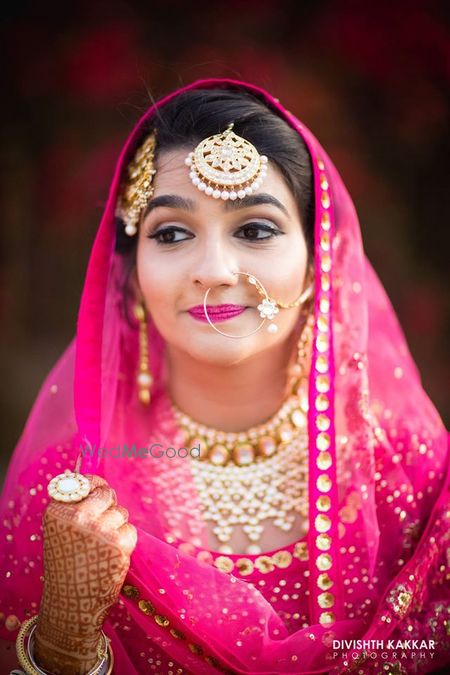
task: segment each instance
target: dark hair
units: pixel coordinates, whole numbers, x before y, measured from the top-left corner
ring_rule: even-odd
[[[177,96],[156,111],[144,132],[144,137],[154,128],[157,133],[157,144],[155,154],[155,162],[160,152],[184,147],[192,149],[204,138],[224,131],[230,122],[234,122],[233,131],[250,141],[260,153],[266,155],[280,170],[297,203],[309,252],[312,258],[314,231],[314,200],[311,157],[301,136],[282,118],[263,101],[243,89],[227,89],[189,90]],[[130,254],[135,250],[137,237],[130,237],[125,234],[123,221],[117,219],[116,251],[125,255]]]

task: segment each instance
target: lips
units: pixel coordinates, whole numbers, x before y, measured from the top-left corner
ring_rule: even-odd
[[[246,306],[230,304],[224,304],[220,305],[206,305],[208,315],[212,321],[224,321],[239,315],[247,309]],[[203,305],[198,305],[187,310],[191,316],[197,320],[203,321],[207,321],[204,311]]]

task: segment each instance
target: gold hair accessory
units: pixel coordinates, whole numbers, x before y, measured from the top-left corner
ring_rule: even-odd
[[[129,164],[127,168],[128,179],[123,188],[122,194],[119,199],[116,215],[124,221],[126,234],[133,237],[137,231],[137,227],[142,211],[146,206],[154,190],[152,183],[155,172],[154,165],[154,157],[156,142],[156,137],[155,132],[152,132],[137,151],[135,156]]]
[[[259,188],[267,172],[268,157],[260,155],[254,145],[232,131],[234,123],[230,123],[226,130],[222,133],[211,136],[201,141],[197,146],[194,151],[189,153],[185,160],[186,165],[190,167],[189,175],[193,183],[199,190],[216,199],[230,200],[242,199]]]

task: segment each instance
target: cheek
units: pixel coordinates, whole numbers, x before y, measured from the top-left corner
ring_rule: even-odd
[[[290,298],[301,291],[307,266],[308,255],[306,244],[302,236],[288,238],[283,244],[282,250],[278,251],[276,262],[263,272],[267,279],[271,281],[273,287],[279,294]]]
[[[143,295],[148,310],[153,314],[160,313],[161,309],[167,306],[168,298],[173,295],[173,291],[172,287],[174,283],[173,273],[171,275],[169,265],[160,264],[153,256],[146,255],[144,252],[138,250],[136,263],[137,265],[137,275],[139,286]]]

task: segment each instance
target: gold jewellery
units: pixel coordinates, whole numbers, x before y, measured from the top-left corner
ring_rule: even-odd
[[[247,334],[238,336],[227,333],[217,328],[209,316],[206,303],[211,287],[206,290],[203,301],[204,313],[211,327],[217,332],[227,337],[238,339],[248,337],[258,331],[268,318],[270,322],[267,329],[271,333],[275,333],[279,330],[274,320],[280,308],[287,309],[302,306],[313,294],[313,282],[308,286],[294,302],[287,303],[271,298],[261,282],[252,274],[245,272],[233,272],[237,275],[241,274],[246,276],[249,283],[254,286],[263,299],[257,307],[262,320],[256,329]],[[138,373],[136,378],[138,390],[138,398],[142,404],[149,405],[151,401],[151,388],[153,384],[153,378],[149,366],[149,353],[148,336],[147,315],[144,302],[141,301],[134,306],[134,314],[139,323],[139,360]]]
[[[137,377],[138,393],[139,401],[145,405],[149,405],[151,400],[151,387],[153,383],[153,377],[149,369],[149,355],[146,312],[144,303],[140,302],[134,306],[134,314],[139,323],[139,371]]]
[[[152,185],[153,177],[156,172],[154,168],[154,157],[156,142],[156,137],[155,132],[152,132],[137,151],[135,156],[129,164],[127,168],[128,179],[119,198],[116,214],[125,224],[125,231],[127,235],[132,236],[136,234],[139,221],[142,211],[146,206],[153,193],[154,189]]]
[[[203,304],[204,312],[208,322],[214,330],[224,336],[237,339],[248,337],[257,332],[263,325],[268,318],[270,321],[267,328],[268,332],[273,334],[278,331],[278,327],[274,320],[280,308],[286,309],[298,307],[311,297],[313,290],[313,283],[304,291],[300,295],[296,300],[290,303],[284,303],[268,296],[268,294],[262,283],[252,274],[245,272],[234,272],[235,275],[245,275],[249,283],[255,287],[259,295],[263,297],[262,301],[257,307],[262,320],[258,326],[252,331],[244,335],[233,335],[220,330],[214,325],[209,316],[206,303],[211,287],[206,290],[204,297]]]
[[[268,157],[260,155],[254,145],[232,131],[234,123],[230,123],[226,130],[222,133],[210,136],[200,142],[193,151],[189,153],[185,160],[186,165],[190,167],[189,175],[194,186],[207,195],[217,199],[229,200],[243,199],[259,188],[267,173]]]
[[[192,152],[186,157],[185,162],[190,168],[189,176],[196,187],[207,195],[217,199],[230,200],[242,199],[251,194],[260,187],[267,173],[268,157],[260,154],[253,144],[232,131],[234,125],[232,121],[224,132],[210,136],[200,142]],[[125,231],[128,236],[133,236],[137,233],[140,216],[154,192],[153,179],[155,173],[154,162],[156,143],[156,132],[152,131],[137,151],[127,168],[127,178],[121,189],[115,214],[125,223]]]
[[[246,553],[260,553],[261,549],[258,543],[263,534],[265,521],[271,520],[274,527],[285,532],[290,531],[300,515],[304,534],[308,524],[308,439],[306,429],[297,429],[295,437],[272,456],[245,466],[235,465],[217,466],[208,462],[201,462],[194,460],[191,464],[193,477],[198,493],[203,520],[212,523],[213,531],[220,543],[219,550],[223,553],[232,553],[233,535],[236,529],[242,529],[242,533],[249,540]]]
[[[64,473],[58,475],[51,479],[47,488],[49,496],[55,500],[65,502],[78,502],[87,497],[90,491],[90,480],[78,472],[73,472],[67,469]]]
[[[233,538],[236,531],[240,531],[247,541],[245,554],[261,554],[260,541],[267,523],[284,532],[290,531],[296,522],[304,535],[308,531],[308,444],[307,421],[308,404],[307,369],[312,341],[313,318],[311,314],[305,323],[298,345],[296,362],[290,367],[287,388],[289,395],[279,411],[268,422],[241,433],[221,432],[198,424],[173,406],[175,416],[185,435],[185,447],[200,445],[200,456],[191,462],[192,475],[198,492],[202,520],[212,523],[212,530],[218,541],[218,550],[225,554],[233,554]],[[171,512],[168,498],[168,521],[175,533],[185,513]],[[174,489],[181,489],[185,476],[174,471]]]
[[[48,671],[41,669],[35,661],[33,651],[33,637],[37,624],[38,614],[24,621],[19,631],[16,641],[16,651],[19,664],[27,675],[46,675]],[[109,638],[101,630],[101,635],[97,651],[98,661],[86,675],[109,675],[113,672],[114,660]],[[27,637],[27,645],[24,644]]]
[[[47,491],[50,497],[56,501],[71,503],[75,503],[83,500],[89,495],[91,487],[90,480],[85,476],[79,473],[82,458],[81,453],[77,459],[75,466],[74,471],[67,469],[62,473],[57,475],[50,480],[47,486]]]

